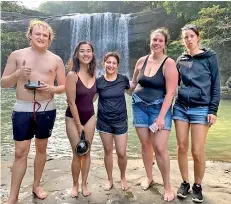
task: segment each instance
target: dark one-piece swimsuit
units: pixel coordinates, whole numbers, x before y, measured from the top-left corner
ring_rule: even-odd
[[[94,115],[93,98],[97,91],[96,86],[96,81],[94,84],[91,88],[87,88],[82,82],[80,78],[79,76],[76,85],[76,100],[75,102],[78,110],[80,121],[82,125],[85,125],[90,118]],[[70,110],[70,108],[68,105],[65,116],[68,117],[73,118],[72,114]]]

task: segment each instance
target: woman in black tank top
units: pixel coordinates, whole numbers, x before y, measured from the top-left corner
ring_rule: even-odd
[[[93,46],[89,42],[83,41],[77,45],[72,58],[70,62],[70,71],[67,76],[66,85],[66,90],[68,105],[65,116],[67,134],[73,151],[72,169],[73,185],[71,195],[73,197],[78,197],[79,182],[78,184],[80,170],[82,177],[82,193],[85,197],[91,194],[87,186],[87,179],[90,166],[90,152],[89,152],[83,156],[77,156],[75,152],[76,146],[79,142],[82,131],[84,131],[86,139],[91,143],[93,139],[95,129],[96,119],[94,114],[93,99],[96,92],[96,79],[95,75],[96,65],[96,59],[95,59]]]
[[[147,190],[153,182],[152,168],[153,160],[153,150],[154,150],[157,163],[162,175],[164,186],[164,201],[170,201],[174,199],[174,194],[170,182],[170,160],[167,148],[168,138],[171,128],[172,121],[171,106],[177,85],[178,79],[178,74],[174,60],[165,55],[165,49],[168,37],[166,30],[161,28],[151,32],[150,39],[150,43],[151,55],[142,57],[137,61],[132,80],[131,86],[134,90],[132,98],[133,116],[133,124],[136,128],[137,133],[141,143],[142,151],[142,155],[147,177],[141,184],[142,189]]]

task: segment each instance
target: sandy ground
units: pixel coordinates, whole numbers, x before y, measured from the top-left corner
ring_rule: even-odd
[[[130,187],[127,192],[122,191],[120,187],[120,177],[119,170],[116,163],[116,159],[114,159],[114,168],[113,172],[114,182],[114,187],[107,193],[102,187],[105,183],[107,177],[103,162],[103,160],[95,159],[92,162],[88,183],[92,193],[89,197],[84,197],[80,191],[78,198],[71,198],[70,195],[72,184],[72,180],[70,168],[71,162],[70,158],[66,159],[62,159],[48,160],[44,172],[42,180],[42,185],[49,195],[45,200],[41,200],[34,198],[31,192],[31,188],[33,179],[33,160],[31,157],[28,161],[28,168],[20,190],[20,204],[77,204],[83,204],[87,203],[92,204],[157,204],[166,203],[162,198],[163,187],[160,173],[156,164],[153,167],[153,172],[155,184],[150,187],[147,191],[143,191],[140,187],[140,183],[145,176],[145,172],[142,159],[128,160],[127,173],[127,178]],[[231,203],[231,163],[224,163],[207,161],[207,166],[203,184],[204,204],[226,204]],[[1,164],[1,200],[3,204],[6,200],[9,192],[12,161],[3,161]],[[171,181],[175,194],[181,182],[181,178],[176,160],[171,160]],[[172,203],[179,203],[183,204],[192,203],[191,196],[190,194],[187,199],[183,200],[175,199]],[[193,183],[193,163],[189,162],[190,174],[190,182]]]

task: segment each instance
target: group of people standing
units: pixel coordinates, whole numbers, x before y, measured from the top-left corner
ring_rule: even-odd
[[[192,200],[196,202],[203,202],[202,189],[201,185],[205,170],[205,162],[204,147],[208,130],[215,122],[220,99],[220,84],[217,57],[214,51],[210,49],[201,49],[199,45],[200,37],[197,27],[193,25],[187,25],[182,28],[182,38],[186,51],[175,61],[166,55],[166,48],[169,36],[166,29],[160,28],[151,32],[150,39],[150,54],[142,57],[137,61],[131,81],[124,75],[118,73],[120,58],[118,52],[110,52],[105,54],[103,60],[104,75],[96,78],[96,60],[93,45],[86,41],[79,42],[68,65],[70,69],[65,81],[64,65],[60,58],[47,50],[53,38],[53,31],[47,23],[40,21],[33,21],[28,30],[28,37],[31,47],[15,51],[10,55],[1,80],[1,86],[5,88],[17,85],[16,93],[17,99],[12,116],[13,132],[15,143],[15,159],[12,169],[11,189],[8,204],[14,204],[18,202],[18,196],[21,183],[26,170],[27,160],[31,139],[35,136],[36,155],[34,166],[34,180],[32,192],[41,200],[48,196],[39,184],[46,161],[46,149],[48,138],[51,134],[55,119],[55,105],[53,99],[54,94],[66,92],[68,106],[65,114],[66,130],[73,152],[73,157],[71,166],[73,181],[71,196],[77,198],[79,190],[79,176],[81,171],[81,187],[83,196],[89,196],[91,192],[87,185],[87,180],[91,161],[89,152],[81,157],[76,154],[76,146],[81,139],[81,135],[84,131],[86,139],[92,144],[94,133],[96,128],[101,138],[104,150],[104,161],[108,179],[104,187],[107,192],[113,187],[113,140],[115,145],[121,179],[121,188],[126,191],[129,187],[125,174],[127,163],[126,151],[128,134],[128,122],[125,96],[125,92],[132,97],[133,123],[140,141],[143,161],[147,177],[141,183],[141,188],[146,191],[153,183],[152,167],[154,156],[163,179],[164,191],[163,200],[172,201],[175,197],[170,181],[170,160],[167,148],[168,141],[173,119],[175,124],[178,152],[178,162],[182,178],[182,182],[177,192],[177,197],[186,198],[190,188],[188,173],[188,161],[189,131],[191,135],[191,146],[194,163],[194,183],[192,187]],[[32,81],[40,81],[41,86],[34,91],[25,89],[24,85],[28,79]],[[98,98],[97,120],[95,115],[93,103]],[[53,86],[56,79],[59,86]],[[173,106],[174,96],[176,101]]]

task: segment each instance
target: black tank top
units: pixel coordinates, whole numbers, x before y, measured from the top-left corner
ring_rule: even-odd
[[[164,98],[166,93],[166,87],[165,78],[163,75],[163,66],[168,57],[166,57],[159,68],[154,76],[150,77],[145,76],[144,73],[145,67],[146,67],[149,56],[145,59],[145,60],[144,64],[137,78],[137,81],[138,83],[134,91],[135,94],[144,101],[149,103],[154,101],[158,99]]]

